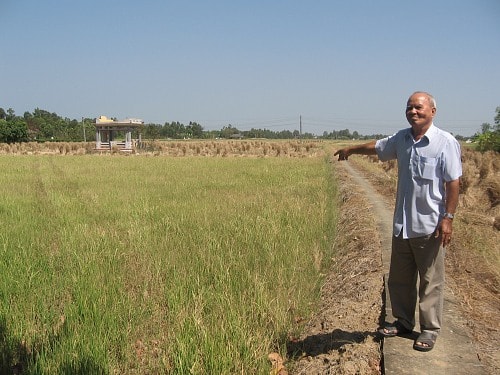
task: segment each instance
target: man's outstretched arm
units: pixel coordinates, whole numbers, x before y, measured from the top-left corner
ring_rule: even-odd
[[[335,152],[334,157],[338,155],[338,159],[339,161],[343,160],[347,160],[349,156],[353,154],[370,155],[375,155],[376,153],[375,147],[376,141],[371,142],[359,145],[353,146],[338,150],[339,151]]]

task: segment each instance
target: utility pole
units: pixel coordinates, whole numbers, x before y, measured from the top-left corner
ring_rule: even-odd
[[[82,117],[82,122],[83,132],[84,142],[86,142],[86,135],[85,126],[84,117]]]
[[[302,117],[300,114],[299,121],[299,135],[301,139],[302,137]]]

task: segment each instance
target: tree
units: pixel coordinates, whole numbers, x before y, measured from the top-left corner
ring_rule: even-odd
[[[144,139],[150,139],[155,140],[159,138],[160,136],[160,128],[158,125],[154,124],[148,124],[144,126],[142,134]]]
[[[481,134],[476,133],[475,138],[478,151],[488,151],[492,150],[500,153],[500,107],[496,107],[496,115],[494,119],[496,125],[493,127],[488,123],[483,123],[481,126]]]
[[[186,127],[182,124],[178,122],[174,122],[170,123],[166,122],[160,131],[160,135],[165,138],[180,139],[184,138],[186,136],[187,130],[186,132]]]
[[[221,131],[220,134],[222,138],[226,138],[229,139],[233,136],[241,133],[238,129],[229,124],[228,126],[224,126]]]
[[[7,111],[7,115],[6,118],[7,120],[11,120],[15,118],[15,111],[11,108],[10,107]]]
[[[492,128],[491,125],[492,124],[487,123],[483,123],[481,126],[481,133],[484,134],[490,132]]]
[[[0,119],[0,142],[9,143],[25,142],[28,141],[28,131],[26,123],[23,118],[15,118],[11,120]]]
[[[203,138],[203,127],[199,124],[195,122],[190,122],[188,126],[187,125],[187,130],[191,135],[192,138]]]
[[[288,130],[283,130],[278,133],[278,138],[281,139],[292,139],[294,137],[292,132]]]

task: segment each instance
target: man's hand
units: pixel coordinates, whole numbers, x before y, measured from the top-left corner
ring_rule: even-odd
[[[348,160],[349,153],[348,150],[350,149],[347,148],[339,150],[333,155],[336,156],[338,155],[338,161]]]
[[[446,200],[445,211],[449,213],[455,213],[458,201],[459,191],[459,179],[446,182]],[[444,217],[438,225],[435,233],[436,239],[440,235],[442,236],[441,240],[442,246],[446,246],[450,243],[452,235],[452,226],[453,220],[449,218]]]
[[[438,225],[435,232],[435,237],[438,238],[441,234],[441,243],[443,247],[447,246],[451,241],[452,235],[452,220],[447,218],[443,218]]]

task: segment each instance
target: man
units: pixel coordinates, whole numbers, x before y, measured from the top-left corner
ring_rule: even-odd
[[[425,92],[414,92],[407,101],[406,117],[411,127],[401,130],[393,135],[380,140],[339,150],[333,155],[338,155],[338,160],[347,160],[351,154],[377,155],[383,161],[398,159],[398,180],[396,204],[394,212],[392,250],[388,284],[393,314],[397,321],[378,330],[383,336],[390,337],[412,332],[415,325],[415,309],[417,301],[417,275],[421,278],[418,286],[419,312],[421,333],[414,343],[413,348],[420,351],[429,351],[433,349],[441,327],[443,303],[444,277],[444,247],[450,243],[452,235],[452,224],[458,201],[459,189],[459,178],[462,174],[460,145],[452,135],[436,127],[432,122],[436,112],[436,103],[432,95]]]

